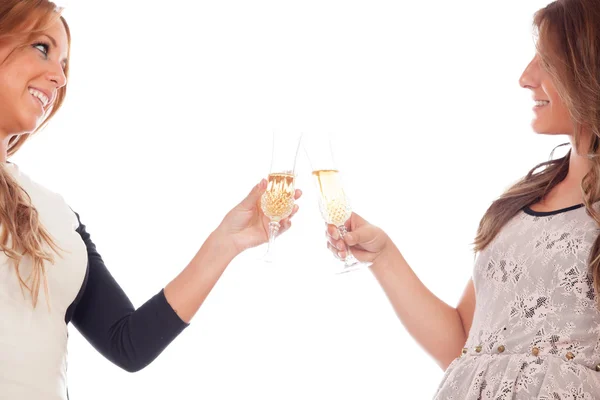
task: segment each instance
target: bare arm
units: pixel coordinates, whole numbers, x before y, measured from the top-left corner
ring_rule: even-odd
[[[461,319],[465,334],[465,342],[470,331],[472,325],[473,317],[475,311],[476,301],[474,285],[472,279],[470,279],[467,284],[457,307],[458,313]]]
[[[466,341],[472,322],[475,306],[475,292],[472,280],[467,284],[458,306],[454,308],[438,298],[421,282],[387,234],[358,215],[354,212],[347,224],[349,232],[342,241],[335,226],[331,225],[327,226],[328,248],[336,255],[342,258],[346,257],[346,250],[349,245],[352,252],[359,260],[373,263],[371,269],[387,296],[401,321],[411,335],[438,363],[443,369],[447,368],[454,358],[460,355]]]
[[[445,303],[432,293],[419,279],[396,247],[390,242],[388,254],[382,254],[371,267],[372,271],[387,295],[397,315],[409,333],[436,361],[445,370],[453,360],[460,355],[471,326],[475,305],[475,293],[472,279],[467,285],[458,306],[455,308]]]
[[[164,292],[167,301],[184,322],[189,323],[209,294],[226,268],[238,253],[226,244],[229,242],[215,231],[207,240],[185,269],[165,287]]]
[[[267,182],[263,179],[242,202],[228,213],[221,224],[209,237],[185,269],[165,287],[164,292],[167,301],[183,321],[188,322],[192,319],[230,262],[240,253],[246,249],[257,246],[268,241],[268,233],[270,220],[261,212],[260,199],[267,186]],[[298,210],[298,205],[295,205],[291,214],[280,222],[281,226],[279,234],[283,233],[291,227],[291,219]],[[295,190],[294,200],[298,200],[303,192],[299,190]]]

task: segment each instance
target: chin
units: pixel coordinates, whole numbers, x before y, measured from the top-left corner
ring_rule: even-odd
[[[548,134],[550,134],[547,130],[541,127],[539,127],[534,124],[531,125],[533,126],[531,126],[534,133],[543,135]]]
[[[536,134],[543,135],[556,135],[558,134],[550,131],[534,129],[533,130]]]
[[[44,120],[43,116],[39,117],[35,117],[31,115],[23,116],[20,121],[18,132],[12,132],[15,134],[26,134],[34,132],[41,124]]]
[[[15,134],[19,135],[26,134],[31,134],[33,131],[34,133],[37,128],[38,130],[39,124],[37,123],[32,123],[30,124],[24,125],[20,130],[19,132],[15,132]]]
[[[551,126],[547,126],[539,123],[538,121],[534,121],[531,126],[533,131],[538,134],[545,135],[558,135],[565,134],[565,132],[560,132],[560,130],[558,129],[552,128]]]

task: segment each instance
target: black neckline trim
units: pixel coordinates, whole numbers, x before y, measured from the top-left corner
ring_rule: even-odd
[[[555,215],[566,212],[570,211],[584,207],[584,204],[577,204],[579,205],[575,205],[557,210],[551,211],[535,211],[530,208],[530,206],[524,206],[523,211],[527,214],[534,216],[548,216]]]

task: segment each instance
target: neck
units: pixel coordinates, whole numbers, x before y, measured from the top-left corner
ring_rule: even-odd
[[[579,144],[579,148],[576,148],[573,138],[570,139],[572,144],[569,162],[569,170],[564,182],[565,184],[572,185],[579,187],[582,180],[591,168],[592,162],[588,159],[587,154],[590,144],[591,136],[587,135],[582,137]]]
[[[6,163],[7,159],[9,142],[11,138],[16,135],[14,135],[8,134],[0,130],[0,163]]]

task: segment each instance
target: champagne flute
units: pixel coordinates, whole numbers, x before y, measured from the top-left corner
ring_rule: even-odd
[[[301,140],[302,135],[294,133],[281,131],[275,131],[272,137],[272,155],[267,187],[261,198],[261,208],[264,214],[270,219],[269,228],[269,239],[267,252],[264,257],[264,261],[269,263],[273,262],[274,256],[273,257],[275,239],[280,229],[280,221],[288,217],[293,210],[295,202],[295,172],[297,155]]]
[[[315,134],[305,135],[304,142],[304,147],[311,166],[313,179],[319,195],[319,207],[322,217],[326,223],[336,226],[342,240],[348,232],[345,224],[350,218],[352,214],[352,210],[349,199],[344,190],[341,175],[334,161],[331,134]],[[361,269],[369,265],[368,263],[363,263],[354,257],[349,247],[346,248],[346,256],[343,261],[343,265],[338,273],[344,273]]]

